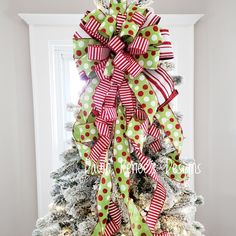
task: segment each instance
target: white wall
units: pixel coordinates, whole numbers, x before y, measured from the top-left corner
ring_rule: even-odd
[[[196,25],[196,79],[195,83],[196,141],[196,153],[195,157],[202,166],[203,173],[196,177],[197,191],[205,195],[206,205],[198,210],[198,217],[205,225],[207,229],[207,235],[222,236],[232,235],[236,233],[236,225],[234,221],[236,190],[234,183],[235,178],[233,168],[236,163],[236,111],[234,103],[236,82],[235,75],[236,61],[233,57],[236,53],[236,17],[235,13],[236,5],[235,0],[180,0],[176,1],[164,0],[155,1],[154,7],[157,13],[203,13],[207,15]],[[93,8],[92,0],[87,1],[81,0],[39,0],[0,0],[0,49],[1,54],[0,61],[0,104],[1,108],[0,127],[0,199],[0,231],[3,236],[29,236],[34,226],[37,214],[36,203],[36,187],[32,99],[29,52],[28,31],[26,26],[17,16],[18,12],[31,13],[80,13]]]
[[[197,25],[196,32],[196,53],[195,106],[196,118],[195,122],[196,138],[196,159],[202,163],[202,169],[203,173],[196,178],[197,190],[205,195],[206,201],[206,205],[199,210],[198,214],[199,218],[204,222],[207,228],[207,235],[221,236],[236,235],[236,229],[235,219],[236,203],[235,173],[234,169],[236,165],[236,96],[235,90],[236,84],[236,78],[235,74],[236,64],[235,56],[236,50],[236,17],[235,13],[236,7],[236,1],[232,0],[216,0],[208,0],[206,3],[206,17]]]

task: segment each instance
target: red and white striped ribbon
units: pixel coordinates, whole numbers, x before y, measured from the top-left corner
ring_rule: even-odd
[[[100,70],[104,71],[105,68],[107,63],[108,59],[101,61],[95,66],[95,71],[99,71]]]
[[[75,32],[73,36],[74,39],[77,40],[82,38],[78,32]]]
[[[142,55],[146,53],[149,45],[149,40],[141,36],[139,36],[134,39],[134,40],[130,45],[128,49],[132,55]]]
[[[101,114],[101,118],[105,121],[112,121],[116,120],[117,116],[116,108],[114,107],[106,107],[104,106]]]
[[[139,146],[132,140],[131,141],[132,145],[134,148],[136,154],[141,163],[145,173],[151,177],[156,181],[159,181],[159,178],[153,164],[150,159],[145,156],[141,151]]]
[[[97,76],[100,80],[100,81],[107,80],[107,78],[104,74],[105,67],[107,63],[108,59],[104,60],[99,63],[95,66],[94,70]]]
[[[109,57],[110,53],[110,49],[108,47],[101,45],[88,45],[88,56],[89,60],[100,60],[98,61],[104,60]]]
[[[93,18],[90,18],[88,22],[85,24],[85,28],[90,32],[97,32],[101,24],[102,23],[99,23],[96,19],[92,17]]]
[[[119,12],[116,18],[117,25],[116,28],[116,33],[119,33],[121,30],[122,26],[126,19],[127,15],[125,13],[124,15],[120,13]]]
[[[132,17],[131,20],[132,21],[141,27],[145,22],[146,21],[146,17],[143,15],[137,12],[135,12]]]
[[[161,67],[157,67],[159,68],[156,70],[144,70],[144,72],[152,86],[158,98],[159,103],[162,104],[168,100],[168,102],[171,97],[171,99],[175,98],[173,97],[175,93],[174,83],[172,79],[168,73]]]
[[[136,62],[131,56],[127,56],[128,59],[129,57],[129,64],[127,68],[126,68],[128,73],[132,76],[134,77],[138,76],[142,71],[143,73],[143,67],[140,66],[139,63]]]
[[[158,46],[158,47],[160,51],[160,60],[169,60],[174,58],[174,55],[171,42],[170,40],[170,36],[169,31],[168,29],[162,29],[161,28],[160,33],[163,39],[163,41],[162,45]]]
[[[126,115],[126,119],[128,123],[133,116],[134,116],[136,107],[136,98],[133,92],[129,86],[128,82],[125,80],[124,80],[121,85],[118,92],[119,92],[119,96],[121,101],[121,103],[126,109],[125,108]]]
[[[84,25],[82,22],[80,25],[80,27],[91,37],[96,39],[102,43],[103,44],[107,44],[109,40],[100,34],[99,35],[98,28],[99,28],[101,24],[95,19],[94,18],[90,18],[89,22]]]
[[[160,214],[166,198],[166,191],[162,184],[161,183],[152,162],[141,152],[137,144],[135,144],[132,140],[132,144],[139,159],[144,169],[144,172],[153,178],[157,183],[157,184],[149,209],[146,220],[146,222],[152,232],[155,233],[155,226],[157,222],[158,218]]]
[[[157,139],[157,140],[151,143],[150,146],[150,147],[154,153],[160,152],[162,148],[161,142],[160,139]]]
[[[167,232],[163,232],[159,234],[155,234],[155,236],[169,236],[169,233]]]
[[[160,129],[155,126],[157,125],[152,124],[148,132],[149,134],[150,135],[155,138],[155,141],[150,144],[150,147],[155,153],[160,151],[162,149],[161,142],[161,134]]]
[[[110,81],[109,81],[105,79],[101,81],[100,81],[99,85],[97,87],[93,96],[94,106],[95,104],[95,109],[100,113],[102,111],[102,107],[105,100],[106,95],[110,88]]]
[[[101,136],[95,144],[92,149],[89,157],[94,163],[98,163],[96,162],[101,159],[101,153],[106,152],[110,144],[110,137],[102,136]],[[101,124],[97,125],[98,130],[100,128],[105,128],[105,126],[104,124]]]
[[[146,119],[140,126],[142,130],[143,130],[145,135],[149,134],[148,133],[149,119]]]
[[[116,102],[118,89],[118,85],[114,84],[113,84],[108,91],[106,95],[104,103],[104,107],[116,107]]]
[[[111,81],[112,82],[118,85],[120,85],[124,79],[125,72],[124,71],[119,69],[120,68],[115,67],[115,69],[114,69]]]
[[[155,124],[152,124],[149,129],[148,134],[149,132],[149,135],[153,136],[155,138],[160,138],[160,129],[157,128]]]
[[[142,27],[143,28],[150,26],[155,25],[159,23],[161,19],[161,17],[150,11],[149,11],[146,16],[146,20]]]
[[[91,152],[89,158],[95,163],[97,163],[98,160],[101,160],[101,153],[106,153],[111,141],[110,138],[110,133],[109,126],[102,118],[98,117],[97,116],[95,123],[96,126],[100,137],[91,150]]]
[[[113,202],[111,201],[110,205],[109,206],[109,215],[111,216],[111,220],[106,226],[105,232],[104,235],[106,236],[110,236],[112,235],[119,230],[121,223],[121,212],[117,205]]]
[[[125,48],[125,43],[119,38],[121,37],[116,36],[112,38],[107,45],[108,47],[116,53],[117,53]]]
[[[113,61],[114,65],[121,70],[125,71],[130,65],[130,61],[128,56],[125,53],[120,51],[121,52],[118,52]]]
[[[157,182],[156,191],[155,189],[154,195],[152,199],[150,207],[147,215],[146,222],[152,232],[155,233],[155,226],[156,224],[162,209],[166,198],[166,191],[163,185],[159,182]]]
[[[137,119],[142,120],[146,120],[148,118],[146,113],[141,109],[137,109],[136,111],[136,115]]]

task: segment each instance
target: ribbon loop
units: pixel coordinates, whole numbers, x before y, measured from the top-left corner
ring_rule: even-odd
[[[160,54],[160,60],[169,60],[174,58],[173,50],[172,49],[172,45],[169,39],[170,33],[169,35],[169,30],[167,29],[161,29],[160,32],[163,39],[163,42],[160,46],[159,44]]]
[[[113,16],[107,15],[106,17],[100,26],[98,30],[100,34],[107,38],[111,38],[116,30],[116,22],[115,18],[111,17]]]
[[[117,34],[120,33],[122,26],[126,19],[127,15],[125,14],[118,13],[116,20],[117,21],[116,32]]]
[[[104,60],[109,57],[110,51],[110,49],[105,46],[99,45],[88,45],[88,56],[89,60]]]
[[[132,17],[131,20],[132,21],[136,24],[140,26],[141,27],[144,23],[146,21],[146,17],[138,12],[135,12]]]
[[[119,51],[121,52],[118,52],[113,61],[114,65],[119,69],[125,71],[128,67],[130,65],[130,61],[128,56],[123,52]]]
[[[113,37],[110,41],[109,40],[108,47],[114,51],[116,53],[117,53],[125,48],[125,43],[117,36]]]
[[[139,36],[140,37],[136,37],[135,39],[129,47],[129,50],[132,55],[141,55],[146,53],[149,45],[149,43],[148,39],[147,39],[143,37]]]

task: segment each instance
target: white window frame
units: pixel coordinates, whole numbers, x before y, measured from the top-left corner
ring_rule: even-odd
[[[35,138],[36,154],[37,176],[38,212],[38,216],[40,217],[46,214],[48,210],[48,205],[51,199],[50,194],[52,183],[50,176],[51,171],[58,167],[59,164],[58,157],[60,153],[65,147],[61,125],[63,121],[58,114],[62,114],[65,111],[58,105],[63,96],[60,92],[60,88],[63,84],[58,71],[60,68],[60,53],[67,53],[68,48],[72,48],[72,34],[76,31],[82,15],[80,14],[18,14],[29,26],[31,59],[33,96],[34,112]],[[174,103],[176,109],[181,112],[184,116],[182,124],[187,138],[185,139],[183,157],[188,160],[194,160],[194,24],[204,15],[198,14],[187,14],[183,15],[169,14],[161,15],[162,18],[161,25],[169,28],[172,36],[172,41],[177,43],[174,46],[178,56],[176,67],[176,73],[183,76],[184,80],[182,84],[178,89],[180,94],[178,97],[178,102]],[[193,177],[191,183],[193,188]]]

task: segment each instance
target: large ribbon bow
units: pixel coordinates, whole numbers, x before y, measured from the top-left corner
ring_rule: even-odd
[[[179,159],[182,146],[183,136],[181,127],[168,103],[177,95],[172,79],[160,65],[160,61],[174,58],[169,38],[169,31],[159,27],[160,17],[143,7],[133,4],[128,5],[124,0],[119,1],[111,0],[109,13],[105,14],[99,9],[91,12],[87,12],[80,25],[81,31],[74,34],[74,58],[79,69],[81,78],[89,81],[80,98],[79,104],[81,107],[77,121],[74,125],[73,134],[82,158],[91,173],[96,173],[97,168],[100,174],[100,185],[97,195],[97,201],[98,223],[94,230],[93,235],[112,235],[119,230],[121,223],[121,211],[115,202],[111,199],[113,181],[118,184],[120,192],[129,212],[131,228],[133,235],[153,235],[166,236],[167,232],[155,234],[155,227],[166,197],[166,192],[150,159],[143,154],[142,150],[147,135],[151,135],[154,140],[149,146],[155,153],[161,150],[160,136],[162,132],[173,146],[174,150],[169,156],[167,176],[182,183],[186,177],[184,173],[177,171],[183,166]],[[131,168],[132,161],[130,156],[131,152],[135,153],[139,160],[145,173],[153,178],[156,182],[155,190],[146,219],[143,218],[129,195]],[[110,147],[113,154],[112,166],[115,174],[115,180],[112,176],[109,155]]]

